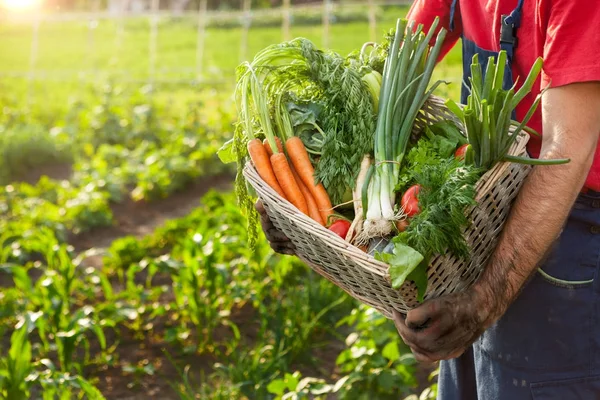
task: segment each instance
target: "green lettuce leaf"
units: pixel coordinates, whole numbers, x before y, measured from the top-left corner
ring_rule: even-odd
[[[417,288],[418,293],[417,298],[418,302],[423,302],[427,287],[428,281],[427,273],[427,269],[429,264],[429,258],[425,258],[407,277],[407,279],[414,282]]]
[[[375,258],[390,265],[389,272],[393,288],[398,289],[401,287],[407,278],[424,259],[423,255],[406,244],[395,242],[392,254],[388,253],[382,253],[378,252],[375,254]]]
[[[461,145],[469,143],[467,137],[462,134],[454,123],[446,121],[442,121],[444,122],[439,122],[429,126],[429,127],[436,135],[445,137],[454,141]]]
[[[290,114],[291,122],[293,127],[306,124],[310,125],[314,125],[317,123],[318,117],[321,111],[321,106],[315,103],[298,104],[290,101],[287,105],[287,109]]]

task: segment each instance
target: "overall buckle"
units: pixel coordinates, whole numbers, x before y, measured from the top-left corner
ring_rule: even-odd
[[[517,33],[517,29],[512,21],[512,17],[509,21],[509,15],[502,15],[501,19],[502,19],[501,29],[500,34],[500,43],[503,44],[503,43],[512,45],[513,47],[517,47],[518,39],[516,33]]]

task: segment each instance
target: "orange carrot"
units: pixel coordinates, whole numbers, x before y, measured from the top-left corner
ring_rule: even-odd
[[[324,222],[327,223],[329,216],[333,214],[333,209],[330,198],[322,184],[315,185],[314,178],[314,169],[310,161],[308,154],[304,145],[300,138],[296,137],[292,137],[286,141],[286,148],[289,157],[298,174],[313,196],[317,204],[317,206]]]
[[[270,157],[272,168],[282,189],[286,196],[285,197],[304,214],[308,215],[308,208],[307,203],[298,185],[295,180],[289,164],[284,153],[277,153]]]
[[[319,212],[316,202],[313,197],[309,190],[298,175],[293,165],[290,165],[291,170],[298,185],[307,203],[308,209],[308,216],[315,221],[324,227],[325,225]]]
[[[247,147],[250,156],[261,178],[281,196],[285,198],[285,193],[278,182],[273,170],[269,157],[265,148],[259,139],[253,139],[248,142]]]
[[[267,151],[268,156],[270,157],[274,154],[272,150],[269,142],[268,139],[265,138],[263,142],[263,144],[265,147]],[[283,148],[281,140],[280,141],[279,137],[275,137],[275,141],[276,141],[279,152],[283,153]]]

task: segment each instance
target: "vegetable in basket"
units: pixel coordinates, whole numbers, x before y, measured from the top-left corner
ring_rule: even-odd
[[[326,225],[334,210],[333,204],[340,204],[344,196],[352,192],[362,159],[372,147],[376,113],[374,107],[379,86],[378,75],[370,68],[360,69],[356,63],[349,63],[337,53],[320,51],[308,39],[298,38],[291,41],[269,46],[257,53],[252,62],[246,62],[238,67],[236,93],[239,118],[233,138],[218,151],[223,162],[237,162],[236,193],[240,204],[249,216],[249,238],[256,238],[257,216],[242,178],[242,170],[249,155],[265,181],[284,198],[321,225]],[[255,162],[247,148],[248,141],[265,138],[262,146],[273,151],[268,160],[283,166],[280,171],[271,165],[272,174],[266,170],[265,156]],[[276,146],[278,138],[284,149]]]
[[[430,44],[440,19],[435,20],[427,35],[422,33],[423,26],[419,25],[413,32],[414,22],[407,27],[407,21],[399,18],[391,48],[385,61],[374,146],[374,164],[370,167],[374,171],[369,174],[366,183],[367,191],[366,213],[359,242],[376,237],[384,237],[392,233],[395,220],[399,219],[400,214],[395,209],[396,194],[394,189],[398,180],[404,155],[411,135],[415,119],[428,97],[441,82],[436,82],[430,89],[428,86],[447,30],[442,28],[437,36],[435,45],[431,48]]]
[[[516,162],[525,164],[546,165],[562,164],[570,161],[565,159],[545,160],[538,160],[507,155],[508,151],[531,118],[540,103],[543,92],[539,94],[521,122],[517,123],[516,129],[512,132],[508,129],[516,123],[511,118],[513,111],[532,89],[535,82],[541,71],[543,62],[542,58],[537,58],[521,88],[515,94],[516,84],[508,90],[503,89],[502,84],[506,63],[506,50],[499,51],[497,64],[493,56],[489,58],[484,81],[482,79],[482,71],[477,54],[473,55],[471,66],[472,77],[470,77],[471,93],[468,98],[466,106],[462,109],[451,100],[447,100],[446,105],[464,124],[469,142],[473,151],[473,159],[468,158],[467,162],[486,171],[490,169],[499,162],[503,161]]]
[[[506,91],[501,87],[504,70],[505,52],[500,52],[498,64],[490,57],[485,83],[481,79],[481,70],[476,55],[471,66],[473,89],[463,110],[450,100],[445,103],[464,125],[468,142],[461,145],[449,131],[449,124],[437,124],[435,131],[444,131],[445,140],[455,140],[453,146],[460,145],[451,156],[444,154],[441,135],[432,135],[428,126],[421,140],[409,152],[399,186],[409,184],[416,185],[405,191],[402,203],[407,215],[407,227],[394,238],[393,258],[388,254],[376,253],[377,258],[390,264],[390,279],[394,288],[399,288],[407,278],[413,278],[418,287],[420,300],[425,291],[426,271],[431,257],[436,254],[443,255],[450,252],[453,256],[467,260],[470,255],[470,250],[463,236],[463,232],[470,222],[466,217],[468,209],[477,205],[475,185],[484,174],[500,162],[515,162],[527,164],[551,165],[569,162],[563,159],[538,160],[507,155],[510,149],[539,104],[539,96],[520,124],[511,120],[512,111],[531,89],[541,70],[542,60],[538,58],[525,82],[515,95],[514,87]],[[411,191],[417,184],[419,188],[416,201],[419,206],[419,213],[412,212],[409,206],[415,203]],[[415,250],[424,257],[407,257]]]
[[[265,136],[264,143],[257,138],[251,139],[248,143],[248,152],[252,161],[260,176],[282,197],[287,199],[300,211],[322,225],[332,212],[332,207],[329,197],[322,184],[316,184],[314,170],[307,151],[302,141],[294,135],[287,110],[283,109],[278,110],[278,118],[273,122],[268,108],[267,93],[259,80],[257,72],[248,64],[245,72],[239,80],[238,84],[243,112],[243,123],[246,128],[247,135],[255,135],[255,130],[251,116],[256,114],[259,125],[257,130]],[[250,103],[253,107],[254,114],[250,110]],[[276,136],[275,132],[279,132],[281,137]]]

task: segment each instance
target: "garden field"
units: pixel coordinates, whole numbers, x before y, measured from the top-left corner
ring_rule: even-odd
[[[41,24],[37,70],[53,72],[29,85],[24,73],[29,67],[31,24],[1,22],[0,28],[0,399],[296,399],[374,399],[435,398],[435,365],[418,366],[390,320],[358,302],[293,258],[274,254],[261,236],[255,252],[249,251],[245,221],[232,192],[234,169],[219,162],[215,152],[231,136],[236,114],[232,97],[235,68],[240,62],[240,28],[228,26],[208,26],[203,66],[207,77],[203,85],[194,82],[196,28],[190,19],[161,20],[157,52],[157,70],[167,77],[171,68],[190,69],[171,73],[180,82],[148,84],[148,20],[127,20],[118,28],[113,21],[99,21],[93,32],[94,49],[89,49],[89,21]],[[331,48],[345,55],[369,40],[367,22],[351,19],[331,25]],[[457,99],[461,56],[456,48],[436,71],[437,77],[453,82],[436,93]],[[281,41],[281,28],[267,25],[250,28],[248,57],[267,45]],[[378,28],[382,36],[407,9],[393,8],[380,11]],[[292,36],[305,36],[321,46],[321,25],[292,25]]]

